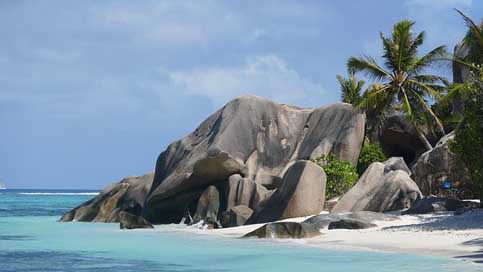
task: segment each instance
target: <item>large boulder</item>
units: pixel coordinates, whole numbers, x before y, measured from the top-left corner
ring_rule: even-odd
[[[246,197],[253,186],[247,180],[271,190],[279,188],[284,174],[295,161],[312,159],[324,154],[334,154],[340,159],[349,161],[356,165],[364,136],[365,119],[364,115],[353,110],[351,105],[343,103],[334,104],[314,109],[304,109],[276,103],[256,96],[243,96],[232,101],[206,119],[196,130],[187,136],[169,145],[165,151],[160,154],[157,160],[153,181],[149,183],[149,192],[137,206],[136,215],[141,215],[152,223],[179,223],[185,215],[195,213],[199,197],[208,186],[215,185],[224,193],[229,176],[238,174],[244,179],[242,196]],[[96,218],[99,208],[89,210],[88,221]],[[250,200],[252,203],[265,202],[256,197]],[[226,197],[223,193],[221,202],[223,210]],[[257,185],[256,192],[264,192]],[[253,209],[255,204],[249,204]]]
[[[209,186],[203,193],[200,197],[198,203],[195,215],[193,216],[194,224],[202,222],[203,224],[208,226],[212,228],[218,224],[218,214],[220,207],[220,196],[219,192],[215,186]]]
[[[134,215],[124,211],[120,211],[119,214],[120,229],[131,229],[150,228],[154,228],[153,225],[143,218],[139,216]]]
[[[238,205],[238,206],[231,207],[230,209],[224,212],[223,213],[222,217],[222,221],[221,223],[223,227],[233,227],[240,226],[244,225],[249,218],[250,218],[253,213],[253,210],[246,206],[242,205]]]
[[[449,180],[456,182],[460,182],[462,187],[463,186],[470,181],[468,171],[462,164],[458,162],[456,155],[451,151],[450,146],[451,141],[453,141],[455,136],[454,132],[453,132],[440,139],[440,140],[433,149],[422,154],[412,168],[412,172],[415,180],[424,195],[431,195],[435,189],[438,189],[442,182]]]
[[[363,211],[383,212],[402,209],[409,208],[413,202],[421,197],[421,192],[416,184],[404,170],[393,170],[384,163],[376,162],[371,164],[353,188],[352,188],[342,197],[331,211],[333,213]]]
[[[136,214],[140,214],[142,210],[144,203],[153,181],[154,173],[150,173],[142,176],[135,176],[126,178],[117,183],[112,184],[107,187],[94,198],[84,203],[67,213],[63,215],[60,221],[83,221],[106,222],[119,222],[119,212],[124,210]]]
[[[311,224],[315,226],[319,229],[326,229],[329,227],[330,223],[335,222],[346,219],[351,220],[355,220],[367,223],[368,224],[373,224],[377,225],[376,222],[387,221],[392,221],[397,220],[400,218],[394,215],[375,212],[365,211],[358,211],[356,212],[344,213],[340,213],[322,214],[311,217],[305,220],[304,223]]]
[[[391,111],[386,116],[379,129],[377,137],[380,144],[386,155],[390,157],[403,157],[406,163],[412,165],[421,154],[428,150],[420,139],[414,126],[405,116],[404,114],[396,111]],[[438,140],[431,136],[428,136],[431,143],[435,143]],[[426,135],[431,135],[430,131],[422,127]]]
[[[267,189],[263,186],[247,178],[242,178],[242,175],[236,174],[229,177],[228,181],[227,190],[227,197],[226,210],[239,205],[243,205],[248,207],[254,209],[258,206],[260,202],[264,200],[270,196],[272,192]]]
[[[364,229],[376,227],[377,225],[361,220],[355,219],[340,219],[340,220],[332,222],[328,225],[328,229],[330,230],[337,229]]]
[[[475,202],[458,200],[456,199],[445,198],[439,197],[426,197],[419,200],[414,203],[411,208],[407,210],[402,212],[402,214],[424,214],[440,212],[453,211],[457,211],[461,209],[467,208],[472,209],[479,207],[479,203]]]
[[[276,222],[266,224],[259,228],[243,236],[245,238],[255,237],[258,238],[284,239],[296,239],[316,237],[321,235],[320,230],[310,224],[293,222]]]
[[[326,181],[326,176],[324,170],[316,164],[310,161],[301,160],[296,162],[289,168],[283,177],[281,187],[275,191],[269,199],[257,208],[252,216],[247,222],[247,224],[262,223],[276,221],[282,219],[306,216],[311,215],[318,214],[324,209]]]

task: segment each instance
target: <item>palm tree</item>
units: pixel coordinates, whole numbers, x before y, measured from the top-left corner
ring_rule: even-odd
[[[472,19],[465,15],[464,13],[457,9],[455,9],[463,18],[468,28],[468,31],[466,35],[463,40],[463,45],[469,49],[468,54],[462,61],[472,64],[483,64],[483,18],[479,25],[475,23]]]
[[[468,53],[463,56],[453,56],[453,62],[457,65],[452,68],[461,72],[465,69],[469,77],[474,77],[473,80],[478,80],[478,76],[480,75],[483,63],[483,19],[478,26],[474,21],[459,10],[455,9],[462,17],[468,28],[468,30],[460,46]],[[451,111],[452,123],[458,124],[461,120],[461,116],[464,106],[464,100],[470,99],[475,94],[462,82],[454,82],[448,89],[447,93],[439,102],[438,107],[444,110],[452,107]],[[470,82],[473,78],[469,78]]]
[[[394,25],[391,37],[385,37],[383,33],[379,34],[383,44],[383,53],[384,67],[380,66],[372,57],[366,56],[349,58],[347,65],[350,72],[362,72],[370,78],[378,82],[377,88],[370,88],[364,93],[363,98],[357,107],[366,111],[371,110],[375,112],[377,117],[383,120],[385,113],[391,110],[400,111],[411,121],[419,137],[429,151],[433,148],[423,131],[422,127],[426,125],[430,128],[436,127],[439,132],[444,133],[443,125],[430,106],[430,100],[439,98],[445,89],[441,83],[446,84],[447,80],[440,76],[421,73],[426,69],[440,60],[447,56],[446,46],[439,46],[421,57],[418,57],[418,49],[423,44],[425,37],[424,31],[414,36],[412,30],[414,22],[404,20]]]
[[[337,75],[336,77],[341,87],[341,96],[342,102],[348,103],[354,105],[358,105],[356,104],[360,103],[362,97],[361,94],[362,89],[365,82],[364,80],[357,80],[354,74],[355,73],[350,73],[348,79],[346,79],[340,75]]]

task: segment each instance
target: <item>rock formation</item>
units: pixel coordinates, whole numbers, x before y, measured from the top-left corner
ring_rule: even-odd
[[[259,228],[243,236],[245,238],[255,237],[260,238],[283,239],[287,238],[292,239],[309,238],[319,236],[321,235],[320,231],[315,227],[309,224],[293,222],[278,222],[274,223],[270,223],[266,224]]]
[[[242,205],[238,205],[238,206],[231,207],[230,209],[222,213],[222,222],[221,222],[223,227],[231,227],[240,226],[244,225],[249,218],[250,218],[253,213],[253,210],[246,206]]]
[[[229,177],[228,181],[227,190],[227,210],[235,206],[242,205],[246,206],[252,209],[254,209],[258,206],[260,202],[266,199],[270,196],[272,192],[267,189],[263,186],[247,178],[242,178],[242,175],[236,174]]]
[[[218,224],[218,213],[220,206],[220,196],[218,191],[215,186],[209,186],[202,194],[199,199],[197,207],[196,212],[193,218],[195,224],[201,222],[204,224],[209,226],[209,228],[212,228]]]
[[[426,152],[420,157],[412,168],[412,172],[415,180],[424,195],[431,195],[440,186],[443,181],[449,180],[453,182],[460,182],[462,186],[469,181],[469,175],[467,169],[458,162],[455,154],[450,149],[450,142],[454,139],[455,135],[453,132],[441,138],[441,139],[432,150]]]
[[[363,211],[385,212],[388,211],[409,208],[413,202],[421,197],[421,193],[417,185],[410,177],[406,171],[398,169],[392,170],[398,164],[393,164],[394,159],[390,159],[384,163],[376,162],[371,164],[358,181],[355,186],[346,193],[342,197],[331,211],[333,213]],[[393,167],[385,167],[392,164]]]
[[[120,211],[118,216],[119,218],[120,225],[120,229],[131,229],[150,228],[154,228],[151,223],[150,223],[142,217],[134,215],[124,211]]]
[[[141,214],[144,203],[150,189],[154,175],[154,172],[143,176],[129,177],[122,180],[118,183],[114,183],[107,187],[96,197],[82,204],[76,208],[62,216],[61,221],[83,221],[106,222],[119,222],[119,212],[124,210],[134,214]]]
[[[244,96],[231,101],[207,119],[190,135],[169,145],[165,151],[160,154],[157,161],[153,181],[143,183],[144,188],[149,188],[149,193],[137,195],[129,187],[116,202],[107,206],[117,208],[117,212],[127,209],[136,215],[140,215],[154,223],[179,223],[186,213],[194,214],[197,208],[199,197],[208,186],[215,185],[220,193],[241,190],[241,194],[232,193],[235,200],[230,200],[229,206],[245,204],[249,196],[249,207],[254,208],[269,200],[262,201],[264,196],[268,196],[262,186],[269,190],[279,190],[283,175],[296,161],[312,159],[321,155],[331,153],[344,160],[356,164],[364,137],[365,118],[362,114],[354,112],[350,104],[338,103],[314,109],[303,109],[291,106],[278,104],[255,96]],[[87,202],[64,216],[63,221],[78,220],[91,221],[99,215],[100,207],[119,191],[120,184],[105,189],[96,199]],[[229,177],[238,173],[243,179],[241,187],[227,186]],[[226,194],[221,193],[220,198],[220,210],[225,212],[227,204]],[[294,208],[288,209],[284,217],[295,215],[291,210],[306,209],[298,204],[291,204]],[[311,207],[305,211],[316,211],[323,201],[316,200],[317,208]],[[103,221],[110,209],[104,209],[100,216]],[[319,191],[322,185],[318,179],[316,185]],[[298,187],[285,185],[293,189]],[[290,183],[297,184],[297,180]]]
[[[328,229],[330,230],[337,229],[365,229],[370,228],[378,226],[377,225],[360,220],[354,219],[340,219],[340,220],[332,222],[328,225]]]
[[[301,160],[294,163],[286,172],[282,180],[281,187],[275,191],[269,199],[257,208],[252,216],[247,222],[247,224],[262,223],[276,221],[282,219],[306,216],[311,215],[318,214],[324,209],[326,178],[324,170],[316,164],[310,161]]]
[[[351,220],[355,220],[369,224],[375,224],[381,221],[389,221],[398,220],[399,218],[394,215],[381,213],[377,212],[363,211],[356,211],[358,212],[340,213],[322,214],[311,217],[305,220],[303,223],[311,224],[320,229],[327,229],[331,223],[346,219]]]
[[[401,113],[393,111],[388,113],[378,132],[378,139],[385,154],[391,157],[403,157],[407,164],[412,165],[419,156],[427,150],[423,142],[419,138],[415,129],[411,122]],[[438,140],[433,137],[429,137],[428,139],[431,143],[435,143]],[[429,131],[425,130],[425,135],[430,135]]]

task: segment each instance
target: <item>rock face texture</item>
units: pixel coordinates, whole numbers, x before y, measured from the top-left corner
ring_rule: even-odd
[[[363,116],[354,112],[350,105],[341,103],[315,109],[302,109],[290,106],[277,104],[255,96],[246,96],[233,100],[206,120],[191,134],[179,141],[173,143],[158,158],[152,190],[147,200],[144,215],[153,222],[177,222],[180,215],[189,207],[189,203],[196,202],[199,193],[192,193],[215,183],[227,181],[231,175],[238,174],[270,189],[276,188],[287,167],[296,160],[313,158],[330,152],[343,159],[356,164],[363,138],[365,121]],[[176,200],[182,195],[183,201]]]
[[[385,153],[386,154],[391,157],[403,157],[406,163],[411,165],[419,156],[427,150],[422,142],[418,137],[414,126],[406,119],[402,113],[395,112],[387,114],[384,122],[379,130],[378,137],[381,146]],[[437,141],[436,139],[429,138],[429,141],[433,143]],[[429,136],[429,133],[425,134]]]
[[[253,213],[253,210],[246,206],[242,205],[238,205],[238,206],[231,207],[229,210],[224,212],[222,216],[222,222],[221,222],[223,227],[231,227],[240,226],[244,225],[249,218],[250,218]]]
[[[262,223],[276,221],[282,219],[298,217],[318,214],[324,209],[326,181],[326,176],[324,170],[316,164],[310,161],[301,160],[294,163],[286,172],[282,180],[281,187],[275,191],[271,197],[258,208],[247,222],[247,224]]]
[[[404,214],[423,214],[439,212],[452,211],[457,211],[464,208],[470,208],[468,209],[477,208],[479,206],[477,202],[463,201],[455,199],[444,198],[438,197],[426,197],[415,202],[411,208],[401,213]]]
[[[278,222],[267,224],[243,236],[245,238],[254,237],[261,238],[284,239],[295,239],[308,238],[322,235],[321,234],[320,231],[315,227],[309,224],[293,222]]]
[[[451,152],[449,144],[455,137],[454,131],[441,139],[432,150],[424,153],[417,161],[415,165],[413,165],[412,170],[415,180],[424,195],[431,195],[440,185],[443,181],[450,180],[454,182],[459,182],[463,184],[469,181],[469,175],[467,169],[458,163],[456,156],[453,152]]]
[[[322,214],[311,217],[305,220],[304,223],[311,224],[320,229],[328,229],[329,225],[333,222],[335,222],[347,219],[350,220],[355,220],[369,224],[375,224],[380,221],[392,221],[400,219],[397,216],[393,215],[367,211],[357,211],[359,212],[342,213]]]
[[[203,193],[199,198],[197,207],[196,212],[193,218],[195,224],[202,221],[206,224],[212,226],[216,225],[218,221],[218,213],[220,206],[220,196],[218,191],[215,186],[209,186]]]
[[[415,182],[409,177],[408,173],[402,170],[391,170],[391,167],[385,167],[394,161],[390,159],[386,162],[382,163],[376,162],[371,164],[353,188],[346,193],[342,197],[331,211],[333,213],[363,211],[384,212],[394,210],[409,208],[414,201],[421,198],[421,193]]]
[[[360,220],[354,219],[343,219],[336,221],[332,222],[328,225],[328,229],[330,230],[335,229],[365,229],[370,228],[378,226],[377,225]]]
[[[129,229],[150,228],[154,228],[150,223],[143,218],[142,217],[131,214],[124,211],[120,211],[119,214],[120,229]]]
[[[270,196],[272,192],[267,189],[263,186],[247,178],[242,178],[242,175],[236,174],[229,177],[228,181],[227,190],[227,210],[235,206],[242,205],[246,206],[252,209],[254,209],[258,206],[260,202],[266,199]]]
[[[363,115],[355,112],[351,105],[343,103],[334,104],[314,109],[303,109],[291,106],[278,104],[256,96],[243,96],[232,101],[206,119],[193,133],[169,145],[165,151],[161,153],[157,160],[153,181],[149,183],[149,192],[141,197],[142,201],[134,201],[140,212],[135,213],[154,223],[178,223],[187,212],[194,214],[197,208],[199,198],[208,186],[216,185],[220,193],[220,211],[226,211],[228,206],[245,205],[253,209],[268,201],[269,190],[279,191],[283,186],[282,178],[294,162],[301,160],[309,160],[324,154],[331,153],[356,165],[364,136],[365,119]],[[113,192],[84,204],[79,208],[95,206],[81,218],[91,222],[98,214],[100,205],[116,194]],[[124,210],[125,201],[122,197],[117,206]],[[292,201],[289,207],[299,208],[297,201]],[[65,216],[66,220],[74,218],[75,213]],[[289,208],[284,216],[292,216],[291,212]],[[230,177],[239,174],[231,179],[236,181],[229,183]],[[317,189],[322,186],[318,181]],[[294,184],[298,182],[289,181]]]
[[[134,214],[141,214],[142,208],[151,186],[152,180],[153,182],[154,172],[143,176],[129,177],[122,180],[118,183],[114,183],[107,187],[97,196],[62,216],[61,221],[82,221],[105,222],[119,222],[119,211],[127,211]]]

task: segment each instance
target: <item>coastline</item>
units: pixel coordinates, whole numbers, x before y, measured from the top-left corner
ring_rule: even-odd
[[[423,215],[409,215],[399,216],[400,220],[390,221],[376,221],[378,227],[360,230],[321,230],[322,236],[303,239],[283,239],[282,241],[292,242],[306,246],[335,250],[366,251],[393,253],[401,253],[450,258],[465,261],[483,264],[483,215],[483,209],[455,216],[452,212]],[[213,235],[237,238],[264,225],[265,224],[256,224],[223,229],[203,230],[192,227],[185,227],[176,229],[183,232],[188,232],[205,235]],[[301,222],[308,217],[281,220],[284,221]]]

